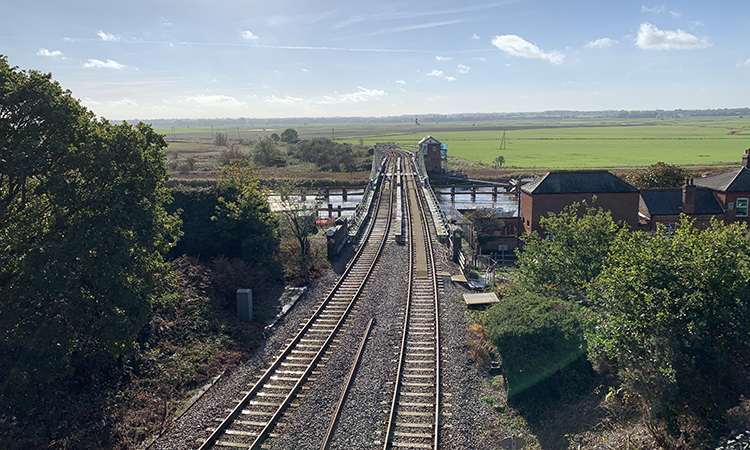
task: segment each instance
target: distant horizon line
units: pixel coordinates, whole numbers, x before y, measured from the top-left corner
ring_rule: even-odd
[[[138,121],[144,122],[157,121],[227,121],[231,120],[240,121],[275,121],[280,122],[284,121],[325,120],[331,120],[342,121],[347,119],[368,120],[390,120],[443,118],[448,119],[515,116],[558,116],[562,114],[617,114],[626,113],[657,114],[683,112],[693,115],[702,112],[727,112],[727,115],[737,115],[741,113],[750,114],[750,107],[746,107],[716,108],[636,109],[614,109],[592,110],[559,109],[524,112],[494,112],[448,113],[421,113],[380,116],[304,116],[282,117],[212,117],[190,118],[182,117],[141,119],[143,118],[115,119],[111,120]],[[646,119],[652,117],[640,117]],[[639,117],[630,117],[634,119]]]

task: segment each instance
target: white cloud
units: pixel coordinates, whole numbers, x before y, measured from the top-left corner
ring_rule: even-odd
[[[486,62],[486,58],[484,57],[475,57],[477,58],[472,58],[472,60],[477,60],[482,62]]]
[[[86,97],[82,100],[85,105],[90,106],[96,106],[101,105],[101,102],[99,101],[94,100],[88,97]]]
[[[586,44],[586,48],[601,49],[609,47],[619,42],[613,39],[607,38],[602,38],[590,42]]]
[[[664,5],[656,5],[652,7],[648,7],[644,4],[641,8],[641,12],[645,12],[649,13],[658,14],[662,13],[666,9]]]
[[[129,98],[123,97],[122,100],[111,102],[112,107],[113,106],[138,106],[138,103],[134,100]]]
[[[737,63],[737,67],[742,68],[750,68],[750,58],[744,61],[740,61]]]
[[[456,81],[456,78],[451,76],[445,75],[442,71],[438,70],[433,70],[433,71],[427,74],[427,76],[434,76],[443,78],[449,81]]]
[[[496,36],[491,43],[501,50],[511,55],[528,59],[539,59],[546,60],[553,64],[558,65],[563,63],[565,55],[555,50],[549,52],[545,52],[535,45],[516,35],[505,35],[501,36]]]
[[[353,93],[340,95],[339,100],[340,103],[356,103],[380,97],[387,95],[384,90],[371,89],[367,89],[361,86],[358,86],[359,91]]]
[[[477,40],[481,39],[480,38],[475,32],[472,37],[472,39]]]
[[[677,18],[681,17],[682,13],[678,11],[670,11],[670,15],[676,18]]]
[[[190,103],[194,103],[200,106],[229,108],[246,107],[246,103],[239,101],[233,97],[224,95],[210,95],[200,94],[195,96],[189,96],[185,99]]]
[[[463,74],[467,74],[470,70],[470,67],[462,64],[459,64],[457,67],[458,72]]]
[[[121,70],[127,66],[120,64],[108,58],[106,62],[96,59],[89,59],[84,63],[84,67],[89,68],[101,68],[114,69]]]
[[[100,30],[97,34],[100,38],[101,40],[111,42],[117,42],[121,41],[121,38],[112,34],[104,32],[105,31]]]
[[[436,60],[439,61],[445,61],[453,59],[451,58],[453,57],[449,57],[437,56],[436,54]]]
[[[63,37],[63,41],[68,42],[77,42],[78,40],[74,38],[67,37]]]
[[[242,37],[247,40],[256,40],[259,38],[250,31],[243,31],[242,33]]]
[[[395,83],[404,85],[408,83],[407,82],[403,80],[396,80]]]
[[[45,56],[49,57],[62,56],[63,54],[62,52],[55,50],[57,51],[50,51],[44,48],[40,48],[37,53],[38,56]]]
[[[272,104],[277,104],[291,106],[306,106],[307,101],[301,98],[296,98],[289,96],[284,97],[286,98],[279,98],[274,95],[270,95],[265,98],[265,102]]]
[[[655,26],[647,22],[641,24],[636,42],[636,46],[642,49],[653,50],[693,50],[706,48],[712,45],[707,42],[705,38],[701,39],[691,34],[685,32],[679,29],[676,31],[660,30]]]

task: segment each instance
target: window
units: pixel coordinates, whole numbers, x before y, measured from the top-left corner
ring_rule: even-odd
[[[736,201],[736,217],[747,217],[748,215],[748,199],[746,198],[738,198]]]

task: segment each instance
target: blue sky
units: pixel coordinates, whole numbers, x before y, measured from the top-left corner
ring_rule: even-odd
[[[7,56],[11,65],[48,72],[98,115],[113,119],[270,117],[381,116],[407,114],[625,109],[686,109],[750,106],[750,4],[747,0],[658,3],[611,0],[571,1],[547,0],[468,1],[420,0],[398,2],[347,0],[323,1],[282,0],[242,1],[36,1],[4,3],[0,17],[0,54]]]

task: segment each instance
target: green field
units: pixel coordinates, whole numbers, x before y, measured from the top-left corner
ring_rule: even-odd
[[[394,142],[405,148],[414,148],[417,141],[427,135],[431,135],[448,146],[448,156],[475,161],[490,165],[499,154],[505,157],[505,168],[578,168],[591,167],[614,168],[641,167],[660,161],[672,164],[705,166],[738,163],[745,149],[750,148],[750,118],[727,117],[723,118],[624,121],[586,120],[554,121],[519,120],[490,123],[434,122],[417,125],[413,123],[300,124],[275,125],[265,128],[256,124],[236,127],[214,127],[213,132],[226,132],[230,141],[252,141],[275,132],[280,133],[287,127],[296,128],[301,139],[320,137],[335,137],[337,141],[369,145],[385,142]],[[155,129],[174,144],[189,142],[211,143],[211,127],[171,127]],[[504,149],[500,149],[504,133],[505,137]]]
[[[499,154],[505,157],[506,167],[531,168],[551,168],[602,167],[606,168],[644,166],[660,161],[672,164],[689,165],[738,164],[745,149],[750,148],[750,119],[732,119],[637,125],[615,125],[607,126],[578,123],[572,126],[559,125],[546,128],[535,128],[464,131],[437,130],[431,131],[429,126],[417,128],[416,133],[362,136],[365,143],[370,145],[379,142],[397,142],[403,146],[414,148],[416,141],[429,134],[447,145],[449,156],[490,164]],[[499,149],[505,132],[505,149]],[[348,139],[353,143],[358,143],[357,139]]]

